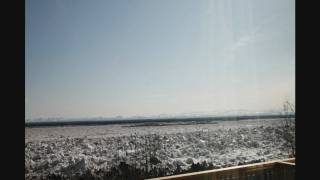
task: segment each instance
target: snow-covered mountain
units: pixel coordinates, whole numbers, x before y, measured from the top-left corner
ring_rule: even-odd
[[[177,118],[185,118],[206,117],[214,117],[235,116],[252,116],[275,115],[279,115],[283,114],[283,110],[272,110],[260,111],[240,110],[230,110],[226,111],[222,111],[200,112],[192,112],[184,113],[168,114],[164,114],[145,116],[138,115],[134,116],[126,116],[104,117],[95,117],[73,118],[66,118],[58,117],[44,118],[26,119],[25,122],[52,122],[71,121],[89,121],[87,120],[94,121],[123,120],[149,119],[156,119]]]

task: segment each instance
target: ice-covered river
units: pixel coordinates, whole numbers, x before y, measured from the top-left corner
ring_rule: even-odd
[[[115,124],[105,125],[83,126],[74,126],[52,127],[45,127],[25,128],[25,141],[27,142],[31,141],[44,140],[56,139],[69,137],[70,138],[79,138],[86,137],[90,138],[95,137],[106,137],[123,136],[130,135],[135,133],[140,135],[153,133],[162,134],[167,134],[181,132],[179,133],[187,132],[191,132],[203,130],[231,129],[235,128],[246,127],[253,127],[262,125],[267,126],[273,125],[279,121],[278,119],[262,119],[258,120],[252,120],[230,121],[218,121],[217,123],[199,124],[178,125],[156,126],[132,126],[132,124]]]
[[[288,157],[288,150],[283,147],[284,142],[279,135],[279,127],[281,120],[275,119],[269,119],[267,120],[218,121],[218,123],[200,124],[156,126],[137,126],[129,127],[133,125],[131,124],[88,126],[42,127],[32,128],[25,128],[25,159],[26,179],[30,179],[41,176],[45,177],[49,174],[58,174],[79,172],[83,172],[87,169],[109,169],[115,166],[121,162],[125,162],[136,167],[146,168],[146,157],[149,158],[153,157],[160,161],[156,166],[169,169],[169,171],[173,171],[178,164],[184,169],[188,168],[194,163],[205,161],[211,163],[216,167],[222,167],[249,163],[257,161],[263,161]]]

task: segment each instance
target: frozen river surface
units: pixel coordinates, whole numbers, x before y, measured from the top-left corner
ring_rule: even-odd
[[[47,127],[25,128],[25,141],[27,142],[31,141],[46,140],[64,138],[82,138],[86,137],[88,138],[105,137],[126,136],[134,134],[143,135],[154,133],[160,134],[182,133],[187,132],[202,131],[224,129],[245,128],[245,127],[249,128],[263,125],[265,126],[269,126],[277,124],[279,120],[275,119],[269,119],[267,120],[253,120],[231,121],[220,121],[216,123],[200,124],[176,125],[178,124],[172,125],[168,124],[165,126],[132,126],[132,124],[115,124],[107,125],[85,126],[74,126],[52,127]]]
[[[199,124],[168,124],[160,126],[144,126],[128,124],[89,126],[40,127],[34,128],[25,128],[25,167],[26,171],[25,175],[26,179],[30,179],[51,174],[59,174],[82,173],[89,169],[98,169],[107,170],[117,165],[122,162],[141,168],[146,168],[151,165],[147,163],[151,157],[159,160],[155,166],[168,169],[169,173],[178,165],[185,169],[189,168],[193,162],[194,163],[206,161],[213,164],[216,168],[269,160],[275,159],[288,158],[288,149],[284,148],[283,144],[284,142],[279,135],[279,126],[282,120],[274,119],[266,120],[219,121],[215,123]]]

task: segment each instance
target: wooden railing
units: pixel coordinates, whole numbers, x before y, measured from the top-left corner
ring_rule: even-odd
[[[163,177],[148,179],[151,180],[239,180],[295,180],[295,158],[288,159],[277,160],[259,163],[244,165],[231,167],[219,169],[209,170],[191,173]]]

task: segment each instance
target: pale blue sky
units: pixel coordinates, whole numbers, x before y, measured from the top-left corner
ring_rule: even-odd
[[[241,109],[257,111],[275,109],[280,109],[285,100],[295,101],[295,7],[294,0],[131,0],[27,0],[26,5],[26,104],[26,118],[51,117],[66,117],[123,116],[169,114],[195,112],[205,112]]]

